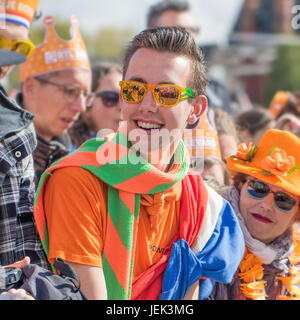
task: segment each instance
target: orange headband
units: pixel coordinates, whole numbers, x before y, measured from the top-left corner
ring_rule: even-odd
[[[0,20],[2,21],[9,22],[21,25],[29,29],[30,26],[38,6],[40,0],[0,0],[0,11],[1,9]]]

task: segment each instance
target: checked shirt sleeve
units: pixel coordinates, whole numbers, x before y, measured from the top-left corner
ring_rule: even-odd
[[[19,132],[9,136],[4,137],[0,142],[0,265],[7,265],[22,259],[28,255],[31,259],[31,263],[35,263],[48,268],[48,263],[42,248],[33,217],[33,207],[35,187],[34,186],[34,173],[32,153],[36,145],[36,137],[34,131],[33,124],[30,125]]]

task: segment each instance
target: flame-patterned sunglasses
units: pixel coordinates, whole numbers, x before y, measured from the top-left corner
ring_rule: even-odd
[[[121,90],[121,97],[125,102],[134,104],[141,103],[149,89],[152,93],[153,98],[155,102],[164,107],[174,107],[180,102],[189,98],[194,98],[195,96],[192,89],[182,87],[172,84],[149,84],[141,82],[135,81],[120,81],[119,83]]]

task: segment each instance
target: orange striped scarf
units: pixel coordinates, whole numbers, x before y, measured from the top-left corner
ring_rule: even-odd
[[[51,167],[46,170],[42,176],[39,184],[35,200],[34,213],[38,231],[44,248],[48,256],[49,249],[47,224],[43,202],[43,196],[47,181],[53,171],[59,168],[71,166],[79,166],[89,171],[108,184],[108,202],[107,231],[102,258],[107,290],[109,299],[130,299],[131,295],[133,267],[134,256],[140,207],[140,194],[154,194],[167,190],[186,176],[189,166],[189,154],[181,140],[174,155],[168,172],[161,171],[150,164],[136,153],[130,146],[124,126],[121,126],[116,134],[110,139],[90,139],[72,154],[58,161]]]

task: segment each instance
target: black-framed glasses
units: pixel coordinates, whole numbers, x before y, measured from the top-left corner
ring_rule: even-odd
[[[255,180],[248,180],[247,193],[252,197],[256,199],[261,200],[265,198],[269,193],[273,193],[274,195],[274,202],[276,207],[280,210],[284,212],[289,212],[293,209],[296,204],[300,204],[294,199],[288,195],[281,191],[275,192],[270,189],[268,185],[262,182]]]
[[[72,103],[77,100],[80,95],[84,98],[84,103],[85,105],[89,105],[91,103],[92,99],[92,94],[85,90],[80,89],[76,87],[69,85],[60,84],[49,80],[36,77],[35,76],[35,80],[39,81],[39,82],[55,86],[61,89],[63,93],[64,98],[67,102]]]
[[[100,97],[104,106],[109,108],[114,107],[118,105],[120,99],[120,95],[118,92],[114,91],[110,91],[106,90],[108,91],[103,91],[92,93],[92,98],[90,102],[91,103],[86,106],[90,107],[94,102],[95,98]]]

